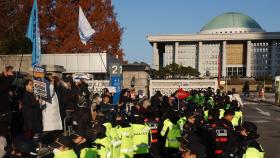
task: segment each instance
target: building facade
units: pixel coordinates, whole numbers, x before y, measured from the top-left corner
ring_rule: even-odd
[[[65,54],[42,54],[41,59],[41,65],[58,65],[62,66],[66,70],[62,73],[68,74],[81,73],[89,73],[94,75],[94,79],[103,80],[103,79],[107,79],[109,78],[107,70],[111,63],[121,62],[120,61],[112,56],[106,53],[67,53]],[[0,69],[4,71],[4,66],[8,64],[13,66],[15,71],[19,70],[19,66],[21,66],[21,72],[26,72],[32,74],[32,65],[31,67],[32,59],[31,54],[24,54],[22,58],[22,64],[21,61],[21,55],[0,55]]]
[[[210,76],[217,77],[219,73],[224,77],[236,76],[245,77],[253,77],[280,74],[280,32],[266,32],[255,20],[248,16],[241,13],[230,12],[219,15],[203,26],[199,33],[193,34],[161,35],[148,35],[147,39],[153,47],[153,68],[158,69],[172,63],[176,63],[183,66],[190,66],[197,69],[201,73],[201,77],[210,74]]]

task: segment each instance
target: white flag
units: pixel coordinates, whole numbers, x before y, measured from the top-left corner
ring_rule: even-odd
[[[93,30],[92,28],[85,16],[82,10],[81,6],[79,6],[79,23],[78,25],[79,35],[82,43],[86,45],[87,42],[92,36],[95,32],[94,28]]]

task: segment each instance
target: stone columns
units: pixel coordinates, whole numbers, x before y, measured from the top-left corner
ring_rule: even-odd
[[[227,58],[226,54],[227,56],[226,47],[226,43],[228,42],[224,41],[223,40],[222,49],[222,66],[221,64],[222,68],[222,77],[223,77],[227,76],[226,72],[227,62]]]
[[[200,73],[202,75],[206,73],[204,72],[203,71],[203,63],[202,48],[202,44],[204,44],[200,41],[198,44],[198,55],[197,53],[198,57],[197,64],[197,69]]]
[[[252,53],[252,50],[251,41],[247,41],[247,49],[246,64],[246,75],[247,77],[251,77],[252,76],[251,71],[251,59],[252,55],[251,57]]]
[[[174,53],[173,63],[175,63],[179,64],[179,58],[178,54],[179,46],[179,42],[175,42]]]
[[[276,62],[277,58],[276,53],[277,53],[276,46],[276,41],[273,41],[271,47],[272,47],[271,52],[271,60],[270,58],[271,62],[271,75],[274,76],[277,72],[277,63]]]
[[[157,70],[159,69],[159,52],[158,51],[157,44],[155,41],[153,44],[153,68]]]

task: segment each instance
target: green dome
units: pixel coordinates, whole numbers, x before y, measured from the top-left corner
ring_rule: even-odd
[[[252,18],[248,16],[241,13],[233,12],[230,12],[219,15],[206,24],[201,30],[201,31],[217,29],[232,28],[243,28],[256,30],[263,31],[263,30],[259,24]]]

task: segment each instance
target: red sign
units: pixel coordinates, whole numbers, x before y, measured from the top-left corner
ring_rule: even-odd
[[[178,91],[178,98],[180,99],[184,99],[190,95],[189,93],[185,91],[181,88],[179,88]]]

